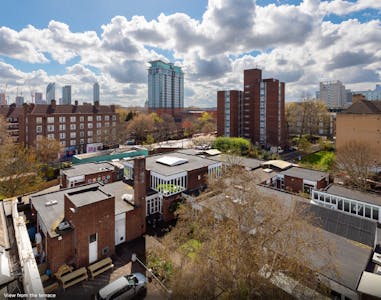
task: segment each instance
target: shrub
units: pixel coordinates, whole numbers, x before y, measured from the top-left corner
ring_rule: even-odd
[[[251,145],[250,141],[243,138],[239,138],[233,137],[234,138],[226,137],[217,137],[213,144],[213,148],[215,148],[221,151],[221,152],[235,154],[240,155],[244,155],[244,156],[248,155],[251,149]]]

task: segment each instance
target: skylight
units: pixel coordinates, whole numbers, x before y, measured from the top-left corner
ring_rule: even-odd
[[[175,166],[187,163],[189,161],[186,159],[173,156],[164,156],[156,160],[157,163],[160,163],[169,166]]]

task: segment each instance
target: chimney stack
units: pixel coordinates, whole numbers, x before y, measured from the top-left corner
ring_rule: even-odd
[[[138,207],[142,206],[145,212],[146,185],[146,176],[145,165],[146,161],[144,156],[139,156],[134,159],[134,202],[136,207]]]
[[[56,107],[56,101],[57,100],[53,99],[51,101],[51,108],[54,110]]]

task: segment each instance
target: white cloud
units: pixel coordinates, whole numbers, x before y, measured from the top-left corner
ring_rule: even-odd
[[[32,63],[49,63],[48,58],[66,67],[66,73],[61,75],[48,74],[40,69],[26,73],[0,60],[0,84],[8,81],[15,85],[22,85],[26,82],[34,88],[45,92],[45,85],[50,81],[55,81],[58,87],[62,84],[72,84],[74,97],[84,101],[90,101],[92,84],[96,80],[101,83],[101,100],[126,105],[143,105],[147,97],[147,62],[156,59],[169,60],[172,54],[176,64],[182,66],[185,73],[186,105],[215,105],[217,90],[232,88],[242,89],[244,69],[258,67],[263,69],[264,76],[277,78],[286,82],[286,94],[288,99],[297,99],[302,92],[316,90],[320,80],[337,79],[349,84],[368,84],[371,89],[374,81],[380,81],[381,67],[381,20],[360,21],[356,19],[347,19],[337,24],[327,21],[325,16],[332,14],[343,16],[369,8],[381,11],[381,1],[367,0],[350,1],[338,0],[329,1],[305,0],[299,5],[273,4],[261,7],[252,0],[209,0],[208,7],[199,21],[183,13],[177,13],[169,15],[161,14],[154,20],[148,20],[142,16],[135,16],[129,19],[123,16],[116,16],[107,24],[102,25],[102,33],[99,37],[95,31],[72,32],[69,25],[52,20],[46,28],[38,29],[30,25],[19,32],[6,27],[0,27],[0,55]]]

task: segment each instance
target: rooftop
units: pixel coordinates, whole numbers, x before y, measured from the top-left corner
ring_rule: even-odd
[[[107,171],[111,171],[115,169],[114,165],[110,163],[106,162],[101,162],[103,163],[88,163],[84,164],[74,165],[71,167],[62,171],[62,173],[66,175],[68,177],[74,177],[84,175],[95,174],[101,172]]]
[[[240,165],[244,167],[248,170],[253,170],[261,167],[261,166],[264,162],[264,161],[252,158],[250,158],[239,156],[223,154],[222,154],[210,158],[210,159],[222,162],[225,164],[236,164]]]
[[[208,166],[217,164],[217,162],[210,159],[200,157],[192,155],[189,155],[178,152],[169,153],[158,155],[150,156],[146,158],[146,169],[166,176],[172,175],[183,172],[188,171],[199,169],[204,167],[208,167]],[[184,163],[179,165],[174,165],[170,166],[157,162],[159,160],[165,157],[175,157],[179,159],[188,160]]]
[[[132,205],[127,202],[123,200],[123,196],[127,194],[132,196],[133,199],[134,190],[133,187],[127,184],[122,181],[117,181],[112,183],[111,183],[100,187],[100,190],[108,194],[111,194],[115,196],[115,215],[116,215],[130,211],[134,209]]]
[[[381,206],[381,197],[379,194],[371,193],[364,192],[348,188],[341,185],[334,184],[330,184],[326,189],[326,192],[330,194],[347,198],[376,205]]]
[[[111,196],[110,194],[107,194],[101,191],[98,187],[93,187],[95,188],[89,188],[85,190],[78,191],[72,192],[68,192],[67,195],[68,199],[77,207],[80,207],[88,205],[105,200],[109,199]]]
[[[262,166],[266,166],[273,167],[277,168],[281,170],[284,170],[293,166],[293,164],[286,161],[280,160],[268,160],[270,161],[262,162],[261,164]]]
[[[315,170],[297,167],[292,167],[288,169],[279,173],[288,176],[297,178],[301,178],[312,181],[319,181],[329,176],[329,173],[319,171]]]
[[[365,100],[361,100],[354,103],[348,108],[341,113],[344,114],[381,114],[381,101],[377,101],[373,100],[374,101]]]

